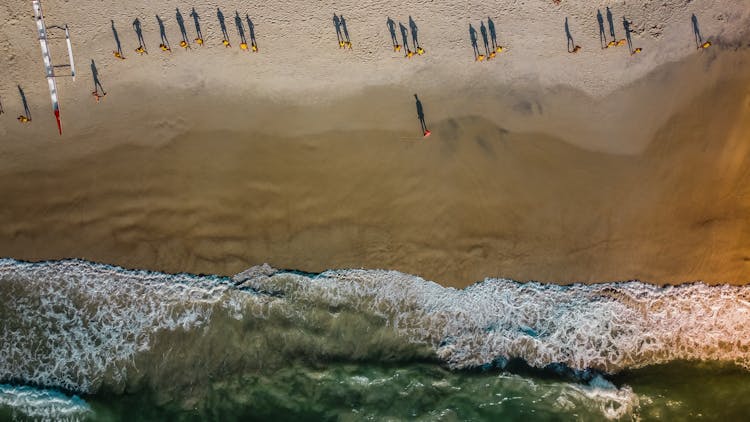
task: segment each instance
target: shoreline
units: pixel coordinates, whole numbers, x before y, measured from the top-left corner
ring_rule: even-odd
[[[750,13],[729,3],[726,16],[700,15],[716,46],[704,51],[688,50],[690,28],[678,23],[691,12],[683,8],[632,16],[642,25],[661,19],[671,25],[661,33],[633,32],[635,42],[647,48],[641,57],[618,56],[611,51],[591,52],[591,33],[583,40],[585,56],[551,51],[530,41],[560,35],[559,22],[568,12],[591,31],[595,9],[577,4],[564,9],[545,4],[550,13],[533,26],[541,31],[530,40],[515,36],[507,55],[493,63],[473,64],[463,29],[438,16],[418,17],[429,54],[409,62],[388,56],[388,36],[378,17],[391,9],[387,2],[349,18],[357,29],[355,49],[350,57],[326,43],[323,11],[278,38],[266,38],[293,24],[256,11],[261,52],[257,55],[211,46],[204,50],[137,57],[133,52],[124,63],[112,59],[109,17],[95,15],[89,28],[58,4],[47,5],[47,14],[59,13],[84,30],[78,52],[92,52],[109,95],[96,106],[91,99],[87,68],[81,71],[82,84],[62,81],[64,137],[56,137],[42,77],[26,87],[35,123],[23,127],[6,114],[0,122],[0,196],[11,198],[0,212],[0,256],[37,260],[74,257],[132,268],[229,275],[259,263],[314,272],[332,268],[387,268],[460,287],[488,277],[563,283],[632,280],[661,284],[697,281],[743,284],[750,282],[750,187],[750,140],[750,77],[742,73],[750,61],[740,23],[750,20]],[[36,70],[37,47],[23,32],[11,33],[24,21],[15,15],[1,51],[26,51],[9,59],[10,77],[0,84],[5,94],[21,69]],[[319,22],[321,38],[293,61],[279,45],[301,43],[299,30]],[[424,142],[420,137],[412,93],[420,94],[433,135]],[[144,21],[147,44],[158,40],[152,20],[153,7],[143,0],[136,9]],[[124,42],[132,44],[127,12],[112,10]],[[216,42],[218,28],[207,22],[204,31]],[[520,23],[502,22],[503,30],[520,29]],[[176,39],[175,23],[168,21],[169,38]],[[7,114],[16,110],[3,95]]]

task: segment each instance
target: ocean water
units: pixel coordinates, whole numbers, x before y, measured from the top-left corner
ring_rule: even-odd
[[[0,419],[37,420],[364,420],[677,420],[711,419],[744,420],[750,413],[750,287],[693,285],[661,287],[635,282],[564,286],[490,279],[458,291],[396,271],[346,270],[309,274],[256,266],[231,278],[137,271],[76,260],[30,263],[0,259]]]

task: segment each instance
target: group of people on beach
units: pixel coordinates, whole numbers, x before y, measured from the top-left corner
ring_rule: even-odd
[[[418,28],[415,22],[410,15],[408,18],[409,29],[399,21],[398,24],[399,30],[403,44],[399,44],[398,38],[396,34],[396,23],[389,17],[387,18],[386,23],[388,27],[391,38],[393,50],[395,52],[399,52],[404,48],[404,57],[409,59],[416,55],[421,56],[425,54],[425,49],[419,44]],[[409,32],[411,32],[411,36],[413,49],[409,47]]]
[[[415,55],[425,55],[425,50],[419,43],[418,28],[413,18],[408,16],[408,27],[398,21],[398,33],[395,21],[388,16],[386,23],[391,37],[393,52],[404,51],[404,57],[411,58]],[[476,62],[490,61],[504,51],[504,47],[498,44],[495,24],[489,16],[486,25],[484,21],[480,21],[479,30],[483,43],[483,50],[478,47],[479,38],[473,25],[469,24],[469,37]],[[631,35],[631,22],[624,17],[622,19],[625,38],[617,39],[611,8],[606,7],[606,19],[609,25],[609,33],[605,31],[605,15],[598,9],[597,14],[601,48],[606,49],[627,45],[631,56],[643,52],[642,47],[633,47]],[[247,13],[244,22],[237,11],[234,18],[240,40],[240,50],[259,52],[255,36],[254,24]],[[334,13],[333,20],[339,49],[353,49],[345,17]],[[136,18],[132,24],[138,40],[138,45],[134,51],[140,55],[148,54],[140,19]],[[699,28],[697,17],[693,13],[691,20],[697,49],[706,49],[712,45],[711,41],[704,39]],[[175,16],[181,32],[180,47],[186,50],[191,48],[184,19],[178,7]],[[192,41],[199,46],[203,46],[205,41],[201,28],[200,17],[194,7],[189,15],[193,20],[196,36]],[[91,65],[95,88],[92,95],[97,103],[107,94],[100,83],[93,59]],[[222,44],[227,48],[232,47],[221,8],[217,8],[217,17],[222,33]],[[165,52],[172,52],[166,33],[164,21],[156,14],[161,36],[160,49]],[[112,53],[116,59],[125,60],[115,23],[111,20],[111,26],[116,46]],[[567,17],[564,24],[567,40],[569,53],[577,53],[581,51],[581,45],[574,44]],[[16,119],[23,124],[31,122],[30,113],[23,92],[19,85],[25,112]],[[421,102],[417,100],[420,120],[425,134],[430,134],[424,125]],[[249,39],[247,39],[244,23],[247,23]],[[5,113],[0,101],[0,115]],[[552,0],[558,5],[560,0]]]
[[[249,40],[247,38],[243,20],[237,11],[235,17],[235,22],[240,40],[240,50],[246,51],[259,52],[258,47],[255,37],[254,24],[247,13],[245,17],[248,26]],[[191,49],[191,45],[188,38],[186,26],[182,15],[178,7],[176,10],[176,19],[179,26],[181,34],[180,47],[186,50]],[[189,15],[193,18],[196,36],[193,40],[197,46],[202,46],[206,43],[201,29],[200,18],[194,7]],[[139,44],[134,51],[140,55],[148,54],[145,41],[143,38],[140,20],[136,18],[133,23],[133,28],[138,39]],[[167,37],[164,22],[157,14],[156,16],[157,22],[159,26],[160,30],[161,41],[158,47],[165,52],[172,52],[171,47]],[[225,18],[220,8],[217,8],[217,15],[223,36],[222,45],[227,48],[231,48],[230,38],[226,27]],[[112,29],[116,44],[116,48],[113,52],[114,57],[121,60],[126,60],[121,45],[114,21],[111,21]],[[343,30],[346,32],[345,25]]]
[[[469,34],[474,54],[475,61],[481,62],[485,60],[490,60],[495,58],[497,54],[502,52],[504,48],[497,43],[497,37],[494,23],[492,19],[488,17],[488,25],[485,26],[484,21],[480,21],[480,30],[483,42],[484,50],[484,54],[480,53],[478,46],[478,42],[477,33],[474,27],[470,23],[469,28]],[[488,27],[489,29],[489,38],[488,35]]]

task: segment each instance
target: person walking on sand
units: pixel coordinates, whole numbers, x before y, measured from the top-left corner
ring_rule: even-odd
[[[98,104],[101,101],[99,100],[105,96],[106,96],[106,92],[102,92],[101,95],[98,90],[96,90],[92,92],[92,96],[94,97],[96,103]]]
[[[424,137],[430,136],[431,132],[427,129],[424,112],[423,106],[417,94],[413,94],[416,100],[416,106],[417,110],[418,118],[420,122],[422,132]]]
[[[390,34],[394,52],[397,52],[401,50],[401,46],[398,42],[398,40],[396,34],[395,22],[389,17],[387,19],[387,24]]]

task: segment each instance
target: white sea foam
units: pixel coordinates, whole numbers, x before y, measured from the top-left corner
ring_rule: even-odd
[[[501,279],[490,279],[462,290],[443,287],[416,277],[392,271],[345,270],[326,272],[314,278],[294,274],[256,275],[240,274],[234,278],[256,289],[282,295],[289,301],[319,302],[334,306],[343,306],[380,315],[412,341],[428,343],[434,347],[438,356],[455,369],[490,364],[498,358],[522,358],[532,366],[543,367],[552,363],[562,363],[574,369],[593,368],[609,372],[678,360],[712,360],[733,362],[750,369],[750,286],[708,286],[700,283],[673,287],[661,287],[637,282],[563,286],[534,283],[523,284]]]
[[[72,421],[81,420],[86,416],[90,415],[91,410],[87,403],[76,396],[68,396],[53,390],[37,389],[25,386],[15,386],[0,384],[0,407],[9,407],[13,413],[17,413],[29,418],[36,420]]]
[[[214,303],[233,304],[232,299],[227,297],[229,286],[217,278],[162,274],[140,271],[125,271],[118,268],[75,261],[34,264],[22,263],[11,260],[0,260],[0,315],[3,321],[0,330],[0,380],[14,380],[38,385],[53,386],[75,391],[88,392],[95,390],[105,375],[111,380],[122,380],[126,375],[126,369],[136,353],[149,349],[153,334],[160,330],[191,329],[203,325],[210,319]]]
[[[289,321],[316,321],[313,309],[349,310],[358,315],[377,315],[407,341],[432,346],[437,356],[453,368],[466,368],[501,362],[509,358],[521,358],[536,368],[559,362],[575,369],[594,368],[609,372],[682,359],[730,361],[750,369],[750,287],[691,285],[663,288],[636,282],[567,287],[534,283],[521,284],[506,280],[488,280],[459,291],[395,271],[335,270],[316,276],[277,272],[269,267],[256,267],[230,279],[133,271],[79,261],[66,261],[32,264],[0,259],[0,379],[86,392],[95,391],[103,380],[124,380],[138,353],[149,350],[159,330],[192,330],[209,325],[218,309],[233,320],[279,318]],[[614,391],[594,386],[584,392],[595,395]],[[610,413],[617,414],[622,406],[613,406]]]

